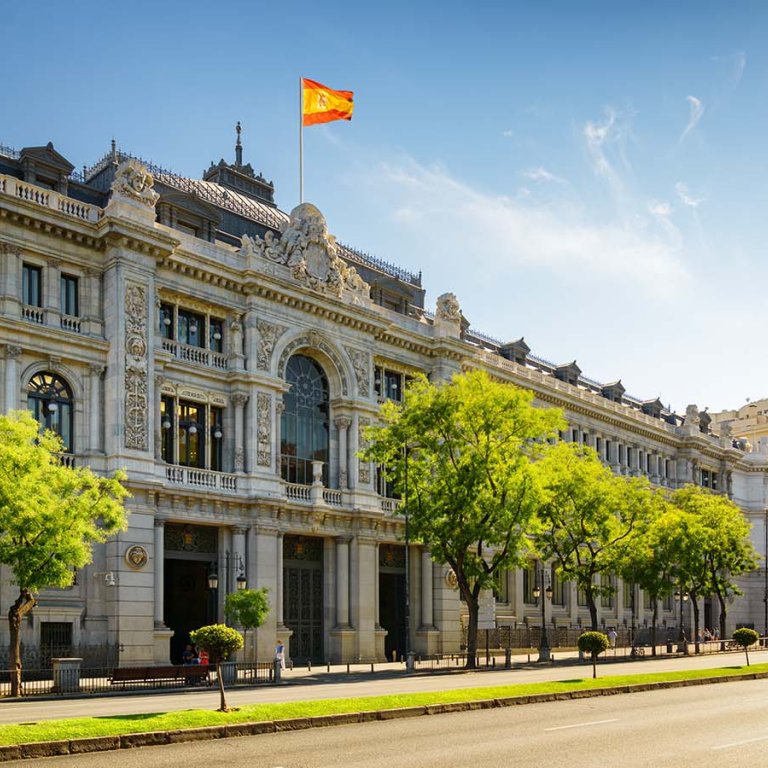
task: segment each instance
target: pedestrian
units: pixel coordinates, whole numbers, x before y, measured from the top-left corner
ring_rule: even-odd
[[[285,649],[284,645],[282,641],[278,641],[275,650],[275,661],[278,662],[281,670],[285,670]]]
[[[611,649],[616,647],[617,636],[618,637],[617,633],[613,627],[611,627],[608,632],[607,635]]]

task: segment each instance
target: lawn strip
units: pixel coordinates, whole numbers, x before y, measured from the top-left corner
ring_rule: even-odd
[[[390,711],[408,707],[424,707],[567,693],[609,688],[619,689],[632,685],[652,685],[656,683],[703,680],[749,674],[768,674],[768,663],[749,667],[731,667],[703,670],[684,670],[671,672],[572,679],[557,681],[366,697],[246,705],[233,712],[227,713],[201,709],[137,715],[122,715],[41,721],[35,723],[0,726],[0,746],[153,732],[160,732],[268,721],[279,721],[303,718],[326,718],[330,716],[365,712]]]

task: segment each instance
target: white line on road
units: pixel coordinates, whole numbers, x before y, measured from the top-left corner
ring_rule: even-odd
[[[749,744],[768,740],[768,735],[763,736],[736,742],[714,746],[711,748],[714,750],[720,750],[732,748]]]
[[[561,730],[581,727],[585,727],[616,722],[619,720],[616,718],[603,720],[587,722],[554,727],[544,729],[544,732]]]

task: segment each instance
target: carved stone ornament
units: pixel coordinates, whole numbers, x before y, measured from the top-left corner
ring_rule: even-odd
[[[17,257],[21,255],[21,250],[18,246],[8,243],[4,242],[0,242],[0,254],[11,256],[17,256]]]
[[[284,349],[279,359],[277,373],[279,378],[285,379],[285,373],[288,360],[293,354],[301,349],[312,349],[320,351],[331,360],[340,378],[342,395],[347,396],[349,392],[349,384],[345,373],[345,369],[335,348],[323,338],[321,334],[313,330],[291,341]]]
[[[684,422],[686,426],[700,426],[700,419],[698,407],[694,404],[689,404],[686,408],[685,420]]]
[[[147,550],[142,545],[133,545],[126,550],[125,555],[125,561],[130,567],[137,570],[143,568],[148,563],[149,557]]]
[[[458,580],[455,571],[450,567],[445,570],[444,578],[446,585],[453,589],[458,589]]]
[[[269,370],[274,348],[277,341],[288,328],[262,320],[258,320],[256,325],[259,335],[259,342],[257,350],[257,368],[260,370]]]
[[[271,395],[267,393],[257,393],[257,464],[261,466],[271,466],[271,461],[272,418],[271,411]]]
[[[321,212],[313,204],[303,203],[292,210],[289,221],[283,225],[280,239],[275,239],[273,232],[267,232],[264,238],[243,236],[241,252],[246,258],[255,256],[288,267],[295,279],[313,290],[339,297],[346,292],[354,304],[366,303],[370,297],[370,289],[354,268],[346,264],[339,256],[335,238],[328,233],[326,222]]]
[[[352,362],[353,367],[357,383],[358,393],[361,397],[368,398],[370,395],[370,355],[364,351],[354,349],[346,346],[345,348]]]
[[[445,293],[438,297],[436,305],[436,319],[451,322],[461,322],[461,312],[459,303],[454,293]]]
[[[150,208],[154,207],[159,196],[152,188],[155,181],[145,165],[136,160],[130,159],[120,163],[115,173],[115,178],[111,186],[113,200],[128,200],[137,202]]]
[[[358,421],[358,443],[361,453],[369,446],[369,442],[366,436],[366,429],[370,424],[370,419],[361,417]],[[362,458],[359,458],[358,472],[359,482],[362,484],[370,484],[371,480],[371,467],[370,462],[366,461]]]
[[[124,432],[125,448],[145,451],[148,447],[148,390],[147,335],[147,299],[145,290],[142,286],[127,284],[125,296],[125,415]]]

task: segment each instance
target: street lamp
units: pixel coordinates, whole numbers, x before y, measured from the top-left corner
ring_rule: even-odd
[[[410,647],[410,540],[408,498],[408,447],[407,443],[404,447],[404,493],[403,508],[405,533],[405,613],[404,617],[405,631],[405,649],[406,671],[409,672],[413,670],[414,666],[414,661],[413,654]]]
[[[243,559],[239,553],[231,553],[226,550],[224,561],[224,570],[225,576],[235,571],[239,572],[235,580],[237,591],[247,588],[247,580],[244,573],[244,563]],[[219,583],[219,576],[216,562],[212,561],[207,580],[209,589],[213,591],[218,589]]]
[[[546,622],[546,600],[552,601],[553,590],[551,584],[547,584],[546,588],[542,591],[542,587],[545,580],[545,569],[542,563],[540,571],[540,578],[539,583],[533,588],[533,598],[541,602],[542,628],[539,649],[539,662],[549,661],[551,657],[551,652],[548,640]]]
[[[675,591],[674,596],[675,600],[680,602],[680,642],[686,642],[686,639],[684,623],[684,611],[683,613],[684,604],[689,600],[689,594],[682,589],[682,587]]]

